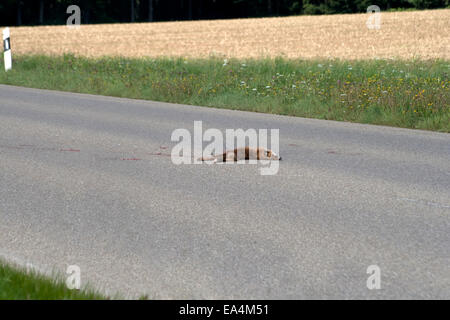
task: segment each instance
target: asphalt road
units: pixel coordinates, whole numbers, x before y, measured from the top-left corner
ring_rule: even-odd
[[[450,298],[450,134],[261,114],[4,86],[0,87],[0,257],[23,264],[30,263],[40,271],[64,273],[68,265],[79,265],[82,284],[89,283],[109,294],[119,292],[122,297],[136,297],[146,293],[151,298],[285,299],[330,298]],[[173,129],[184,128],[193,131],[193,120],[203,120],[203,128],[231,128],[280,129],[280,153],[282,157],[278,175],[261,176],[257,165],[174,165],[168,155],[175,143],[170,140]],[[369,265],[378,265],[381,273],[381,289],[368,290],[366,283]]]

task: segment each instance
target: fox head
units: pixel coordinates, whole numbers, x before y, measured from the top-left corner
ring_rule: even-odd
[[[281,160],[283,159],[274,152],[270,150],[264,149],[264,156],[271,160]]]

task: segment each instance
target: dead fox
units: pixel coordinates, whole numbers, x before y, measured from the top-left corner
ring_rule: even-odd
[[[213,163],[222,162],[234,162],[242,160],[281,160],[281,158],[275,153],[273,151],[262,148],[252,148],[247,147],[243,148],[236,148],[233,150],[228,150],[221,154],[208,157],[202,157],[197,160],[202,161],[212,161]]]

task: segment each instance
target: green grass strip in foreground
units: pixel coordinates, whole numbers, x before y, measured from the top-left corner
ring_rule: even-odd
[[[104,299],[106,298],[92,290],[69,290],[62,279],[55,280],[32,271],[27,272],[24,268],[17,267],[0,260],[0,300],[24,300],[28,299],[33,300],[39,300],[86,299]]]
[[[322,60],[253,59],[225,61],[217,58],[201,59],[163,58],[151,59],[105,58],[91,59],[66,55],[57,57],[39,56],[14,56],[13,69],[6,73],[0,69],[0,83],[30,87],[161,101],[304,117],[365,123],[450,132],[450,61],[437,60],[433,61],[368,60],[362,61]]]

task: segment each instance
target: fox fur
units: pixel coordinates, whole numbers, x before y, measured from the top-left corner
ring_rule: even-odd
[[[209,157],[202,157],[197,160],[201,161],[210,161],[214,163],[221,162],[236,162],[242,160],[280,160],[282,158],[272,151],[264,148],[255,148],[245,147],[243,148],[236,148],[233,150],[228,150],[221,154],[217,155],[213,155]]]

